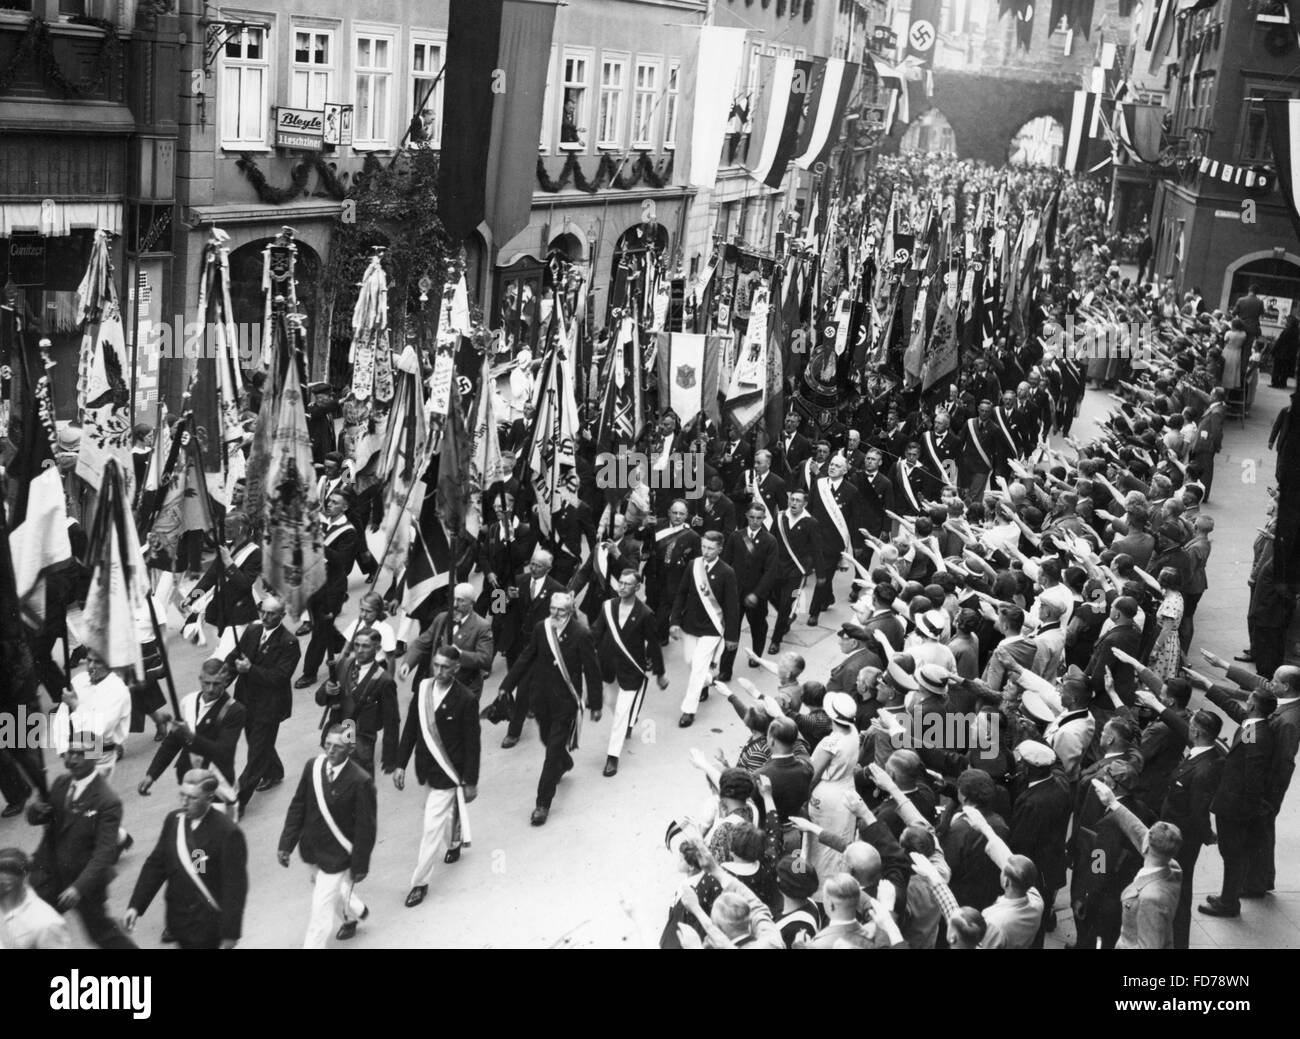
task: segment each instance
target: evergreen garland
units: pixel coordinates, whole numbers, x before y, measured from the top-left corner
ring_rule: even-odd
[[[11,86],[19,71],[28,60],[34,60],[42,79],[52,83],[71,97],[93,94],[109,82],[114,67],[121,62],[121,50],[115,27],[108,20],[80,16],[69,19],[74,24],[82,24],[101,28],[105,35],[96,54],[90,74],[79,82],[74,82],[63,70],[54,54],[52,39],[48,23],[38,18],[31,19],[14,55],[6,67],[0,70],[0,93],[6,92]]]
[[[325,197],[340,201],[351,196],[363,187],[365,181],[380,165],[374,155],[367,154],[362,170],[352,178],[353,188],[347,187],[339,177],[334,168],[319,155],[308,156],[292,168],[289,187],[276,187],[270,184],[251,153],[242,152],[236,166],[250,182],[262,204],[283,205],[306,193],[309,174],[313,171],[319,176],[321,190],[315,193],[315,197]]]
[[[648,152],[641,152],[636,161],[629,165],[623,164],[609,153],[603,154],[594,177],[590,181],[586,177],[577,153],[569,153],[557,179],[550,179],[543,159],[539,156],[537,166],[537,179],[542,190],[551,193],[559,192],[571,183],[580,191],[593,194],[607,184],[619,190],[630,190],[643,182],[653,188],[659,189],[670,185],[674,156],[671,152],[661,170],[656,170]],[[626,172],[618,172],[621,164]]]

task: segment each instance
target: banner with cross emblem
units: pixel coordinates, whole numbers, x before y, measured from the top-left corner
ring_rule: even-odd
[[[910,22],[908,31],[906,56],[915,59],[925,68],[932,67],[938,39],[938,28],[941,12],[941,0],[912,0]]]

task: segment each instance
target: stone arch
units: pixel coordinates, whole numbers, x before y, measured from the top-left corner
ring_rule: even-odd
[[[1226,311],[1233,301],[1233,284],[1239,273],[1251,275],[1262,283],[1271,277],[1281,277],[1297,282],[1297,291],[1296,295],[1300,295],[1300,257],[1288,251],[1279,251],[1269,249],[1244,254],[1226,265],[1221,289],[1220,308]],[[1272,272],[1260,269],[1262,261],[1270,261],[1274,264],[1284,264],[1294,268],[1292,272]],[[1274,295],[1278,294],[1265,291],[1263,295]]]
[[[1007,163],[1013,165],[1038,166],[1060,166],[1065,143],[1065,124],[1050,112],[1040,112],[1031,116],[1015,130],[1007,144]]]
[[[956,154],[958,149],[955,133],[950,122],[943,112],[936,107],[931,107],[911,122],[900,140],[899,149],[901,153],[940,154]]]

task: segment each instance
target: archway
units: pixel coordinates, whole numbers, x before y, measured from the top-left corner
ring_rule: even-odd
[[[1275,251],[1251,254],[1239,258],[1227,267],[1224,280],[1224,309],[1230,309],[1252,284],[1257,287],[1259,296],[1264,300],[1266,309],[1261,319],[1261,327],[1265,335],[1277,334],[1300,296],[1300,258],[1279,248]]]
[[[263,285],[264,249],[274,241],[270,238],[263,238],[243,245],[232,251],[229,258],[231,305],[236,324],[242,329],[261,328],[265,315]],[[301,240],[295,240],[296,258],[294,270],[300,311],[305,317],[306,343],[312,343],[317,318],[318,286],[321,279],[322,261],[314,249]],[[252,359],[241,358],[244,368],[256,368],[257,354]]]
[[[1039,115],[1024,123],[1011,138],[1008,154],[1008,164],[1022,166],[1059,166],[1064,143],[1064,126],[1059,120],[1049,115]]]
[[[611,257],[611,272],[606,319],[608,324],[613,307],[625,307],[638,292],[638,286],[644,283],[638,276],[645,271],[645,257],[652,254],[666,256],[669,245],[669,233],[664,225],[656,221],[637,223],[628,228],[619,236]]]
[[[904,153],[956,155],[957,151],[956,135],[947,117],[937,108],[932,108],[910,123],[900,142],[899,151]]]

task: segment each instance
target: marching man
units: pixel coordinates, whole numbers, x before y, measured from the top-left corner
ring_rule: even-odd
[[[721,533],[711,530],[701,538],[701,556],[696,558],[681,579],[670,619],[670,635],[675,640],[683,640],[684,657],[691,670],[681,707],[680,728],[692,725],[700,702],[710,682],[710,670],[720,648],[734,650],[738,647],[740,622],[739,594],[734,570],[720,559],[724,539]]]
[[[330,726],[325,741],[325,753],[307,762],[286,816],[276,858],[287,869],[295,846],[312,870],[314,888],[311,912],[303,948],[325,949],[329,933],[338,918],[343,917],[336,936],[340,941],[354,937],[358,922],[368,916],[370,911],[355,893],[355,886],[365,879],[376,838],[377,797],[371,775],[349,759],[356,743],[355,727],[349,724]]]
[[[428,788],[419,854],[405,906],[412,908],[423,902],[438,855],[448,856],[454,825],[459,822],[460,847],[471,844],[471,831],[465,806],[476,799],[480,760],[480,730],[476,696],[455,677],[461,665],[461,653],[457,646],[442,642],[434,651],[431,668],[432,677],[423,681],[411,700],[401,737],[393,780],[399,792],[405,788],[405,770],[414,751],[417,783]]]
[[[606,687],[606,695],[612,699],[616,683],[618,693],[603,775],[610,778],[617,773],[619,760],[625,740],[636,724],[652,672],[660,689],[666,689],[668,685],[653,612],[636,596],[641,584],[641,575],[634,569],[624,570],[617,580],[616,597],[605,600],[591,628],[592,636],[596,642]]]
[[[158,843],[144,863],[122,925],[131,934],[140,916],[146,911],[159,890],[166,883],[166,930],[182,949],[231,949],[240,939],[248,885],[246,841],[240,827],[212,807],[220,782],[216,773],[203,767],[186,772],[180,790],[182,809],[166,816]]]

